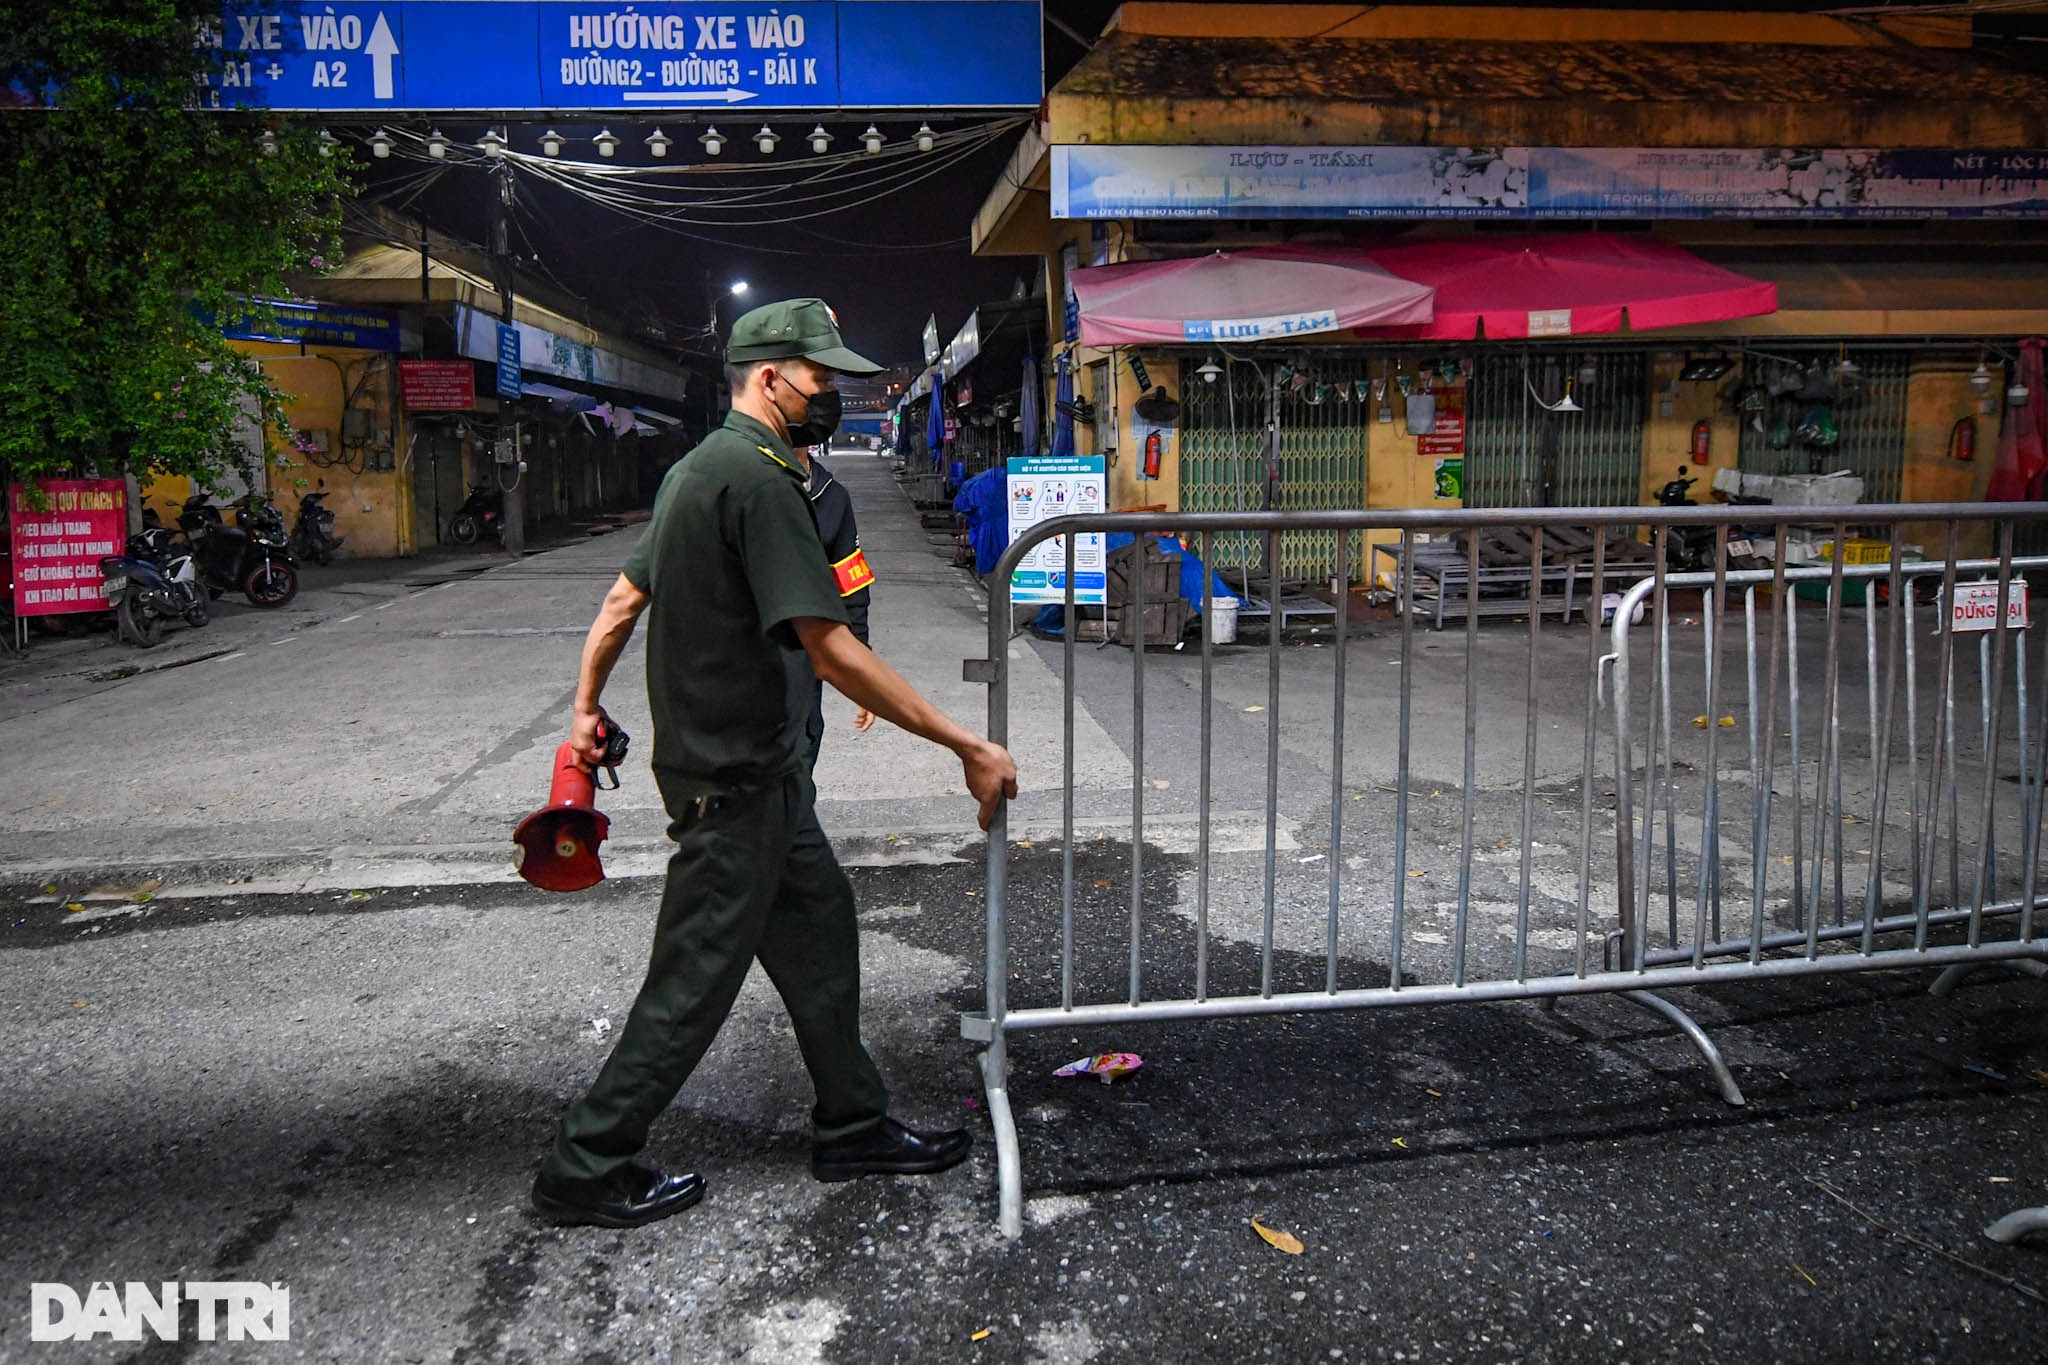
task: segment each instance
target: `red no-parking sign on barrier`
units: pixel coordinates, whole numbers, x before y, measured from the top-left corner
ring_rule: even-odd
[[[108,607],[99,563],[100,557],[124,553],[127,527],[127,492],[122,480],[41,480],[36,484],[41,506],[31,500],[28,487],[19,481],[8,487],[14,613],[21,617],[104,610]]]

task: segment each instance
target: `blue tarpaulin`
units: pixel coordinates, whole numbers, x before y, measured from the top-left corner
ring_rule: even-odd
[[[1007,468],[1000,464],[964,482],[953,500],[953,509],[967,520],[971,548],[975,554],[977,575],[985,576],[993,571],[999,558],[1008,545]]]

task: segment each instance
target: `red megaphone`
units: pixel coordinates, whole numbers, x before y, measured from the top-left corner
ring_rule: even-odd
[[[569,742],[558,747],[548,805],[524,818],[515,830],[514,840],[523,850],[518,868],[519,876],[539,888],[560,892],[579,891],[604,879],[598,848],[608,835],[609,818],[595,807],[596,773],[582,763]]]

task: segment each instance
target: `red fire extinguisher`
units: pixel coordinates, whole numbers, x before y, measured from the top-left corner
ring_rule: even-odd
[[[1159,477],[1163,453],[1163,442],[1161,432],[1155,429],[1148,434],[1145,442],[1143,456],[1143,473],[1145,478],[1155,480]]]
[[[1702,419],[1694,425],[1691,435],[1691,458],[1694,465],[1706,464],[1709,458],[1712,434],[1712,426],[1710,420]]]
[[[1974,417],[1964,416],[1957,421],[1952,428],[1949,439],[1949,455],[1955,460],[1965,462],[1973,461],[1976,436],[1976,423]]]

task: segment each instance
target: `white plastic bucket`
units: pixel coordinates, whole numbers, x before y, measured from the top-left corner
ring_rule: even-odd
[[[1219,595],[1211,600],[1208,626],[1210,642],[1217,644],[1234,643],[1236,637],[1239,603],[1237,598]]]
[[[1611,624],[1615,614],[1620,608],[1624,595],[1620,593],[1605,593],[1601,601],[1600,618],[1602,626]],[[1644,617],[1644,604],[1642,600],[1637,600],[1630,615],[1630,625],[1640,625]]]

